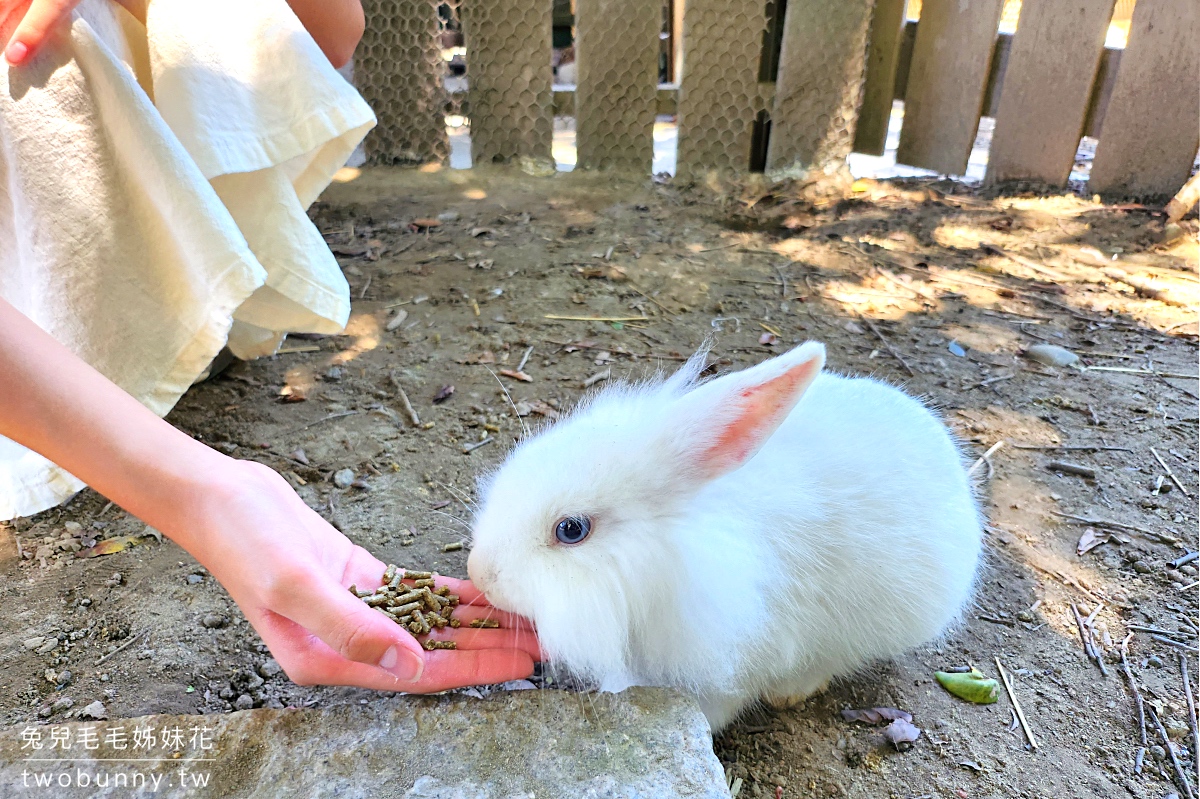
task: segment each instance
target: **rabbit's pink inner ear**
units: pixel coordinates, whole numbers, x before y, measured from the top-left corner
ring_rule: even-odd
[[[711,446],[701,456],[702,469],[710,476],[714,477],[737,468],[754,454],[785,419],[804,390],[820,370],[821,358],[812,358],[767,381],[744,388],[729,400],[739,406],[733,417]]]

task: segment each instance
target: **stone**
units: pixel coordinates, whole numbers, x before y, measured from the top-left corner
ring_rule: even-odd
[[[1149,574],[1152,570],[1151,565],[1144,560],[1138,560],[1133,563],[1133,568],[1136,573],[1141,574]]]
[[[1155,668],[1163,668],[1164,664],[1161,658],[1156,655],[1151,655],[1146,662],[1148,666]]]
[[[1051,344],[1036,344],[1028,347],[1024,354],[1027,358],[1046,365],[1059,367],[1077,364],[1080,360],[1079,356],[1067,349]]]
[[[189,585],[195,585],[203,582],[203,576],[196,574],[190,574],[186,576],[186,580]]]
[[[96,700],[84,707],[79,713],[79,717],[83,719],[100,720],[104,720],[108,718],[108,712],[102,701]]]
[[[333,476],[333,482],[336,487],[340,489],[345,489],[351,486],[355,480],[355,474],[352,469],[346,468],[335,472]]]
[[[254,702],[253,698],[248,694],[244,693],[238,696],[234,704],[235,710],[248,710],[253,708]]]
[[[201,623],[203,627],[211,629],[216,629],[226,626],[227,620],[223,615],[216,613],[208,613],[202,618]]]
[[[278,675],[282,672],[282,667],[274,658],[270,658],[263,663],[258,668],[258,672],[264,679],[269,679]]]
[[[44,644],[46,640],[42,635],[23,640],[23,647],[28,650],[36,650]]]
[[[93,724],[98,741],[105,742],[108,727],[209,728],[213,749],[205,754],[220,765],[209,772],[211,796],[374,796],[411,799],[512,799],[519,796],[600,798],[675,797],[682,799],[729,799],[722,767],[714,754],[708,725],[695,700],[665,689],[634,688],[619,694],[597,694],[586,696],[554,690],[499,691],[481,700],[463,696],[377,696],[369,703],[305,709],[260,709],[205,716],[155,716]],[[22,771],[30,768],[20,737],[24,724],[0,730],[0,785],[20,785]],[[162,760],[138,763],[140,772],[176,776],[180,763],[166,753]],[[55,786],[55,799],[94,796],[94,787]],[[184,795],[177,782],[164,779],[159,798]],[[80,752],[88,760],[116,756],[102,747],[94,753]],[[77,741],[81,724],[65,724]]]
[[[68,710],[74,706],[74,700],[68,696],[63,696],[55,700],[50,707],[51,713],[58,713]]]
[[[1169,737],[1174,740],[1179,740],[1187,736],[1190,731],[1188,724],[1178,719],[1168,719],[1164,721],[1164,727]]]

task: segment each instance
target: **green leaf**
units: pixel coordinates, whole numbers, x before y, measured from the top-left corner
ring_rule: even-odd
[[[950,673],[939,671],[935,672],[936,679],[944,688],[952,694],[967,701],[978,704],[988,704],[995,703],[998,698],[998,684],[995,679],[989,678],[973,667],[970,673]]]
[[[622,330],[624,327],[624,323],[620,322],[612,322],[611,327],[615,330]]]

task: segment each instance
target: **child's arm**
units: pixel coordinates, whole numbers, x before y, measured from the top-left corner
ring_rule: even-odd
[[[432,692],[470,684],[494,683],[529,676],[538,651],[535,635],[526,629],[454,630],[461,650],[427,652],[403,629],[347,592],[347,585],[377,586],[385,565],[341,534],[309,508],[278,473],[259,463],[232,459],[194,440],[155,415],[61,345],[0,298],[0,433],[52,460],[137,517],[155,527],[197,558],[230,593],[290,677],[298,683],[351,685],[395,691]],[[482,602],[468,582],[460,583],[464,598]]]
[[[26,61],[70,14],[80,0],[0,0],[0,42],[5,44],[4,55],[8,63],[15,66]],[[301,22],[333,65],[339,68],[349,61],[363,33],[365,22],[360,0],[289,0],[289,4]]]
[[[363,33],[365,25],[364,14],[360,0],[287,0],[293,11],[334,67],[340,68],[350,60]]]

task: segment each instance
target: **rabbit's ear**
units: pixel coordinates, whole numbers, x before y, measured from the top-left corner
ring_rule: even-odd
[[[807,342],[789,352],[751,368],[713,380],[701,385],[678,400],[677,443],[683,444],[688,470],[702,480],[711,480],[739,467],[756,453],[785,419],[823,367],[825,356],[824,346],[818,342]]]

